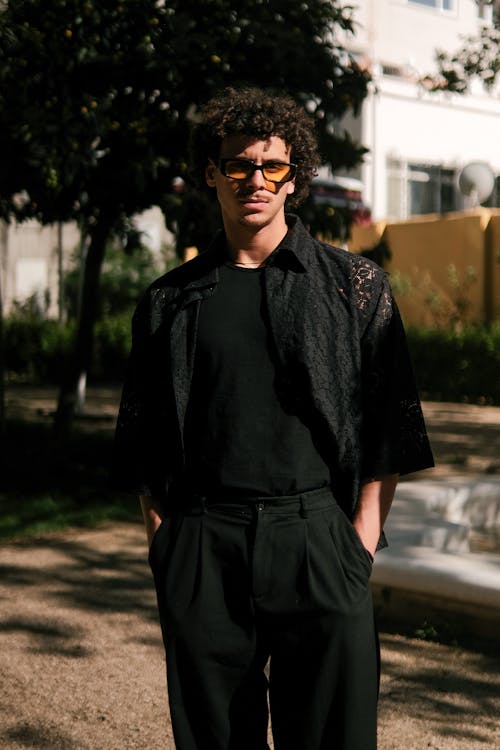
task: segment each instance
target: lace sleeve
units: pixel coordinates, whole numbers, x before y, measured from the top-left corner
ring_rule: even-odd
[[[376,300],[372,300],[372,314],[366,326],[362,341],[362,394],[363,406],[362,427],[363,445],[362,478],[374,477],[392,473],[405,474],[433,466],[433,460],[424,421],[403,325],[387,279],[384,278]],[[363,294],[358,297],[363,301]]]

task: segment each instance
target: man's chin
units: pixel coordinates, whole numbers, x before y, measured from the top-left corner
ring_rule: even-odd
[[[242,226],[258,228],[268,225],[270,222],[272,217],[267,216],[260,212],[253,212],[245,215],[241,217],[239,222]]]

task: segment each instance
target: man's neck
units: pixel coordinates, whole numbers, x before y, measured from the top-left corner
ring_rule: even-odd
[[[264,263],[267,258],[281,242],[287,233],[288,229],[284,216],[282,222],[256,228],[244,226],[225,226],[226,239],[229,254],[233,262],[242,264],[257,265]]]

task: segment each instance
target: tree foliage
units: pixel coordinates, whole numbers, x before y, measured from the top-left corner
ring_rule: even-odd
[[[477,35],[469,35],[463,39],[463,46],[451,53],[440,50],[435,54],[438,65],[438,76],[427,75],[422,81],[425,86],[434,92],[442,90],[462,94],[468,92],[472,79],[477,79],[482,83],[486,90],[493,90],[500,76],[500,2],[496,0],[491,0],[481,4],[493,6],[493,25],[483,25]]]
[[[108,239],[131,215],[158,204],[174,229],[178,216],[171,183],[176,176],[187,178],[187,148],[189,127],[200,104],[226,85],[251,84],[290,93],[310,111],[315,120],[324,160],[333,168],[354,166],[362,157],[364,149],[338,130],[338,119],[349,110],[357,112],[366,93],[369,77],[344,50],[338,36],[354,32],[353,8],[340,0],[105,0],[7,0],[2,3],[0,26],[0,218],[22,220],[33,217],[43,223],[76,220],[90,240],[85,267],[81,311],[70,382],[74,383],[90,357],[99,275]]]
[[[102,4],[75,0],[27,0],[9,3],[1,17],[0,78],[0,145],[3,156],[3,168],[0,178],[1,209],[4,216],[35,217],[43,223],[71,219],[90,225],[103,218],[114,224],[118,219],[152,203],[158,195],[160,171],[170,167],[165,148],[158,147],[175,118],[158,92],[163,75],[151,62],[160,19],[154,14],[155,3],[138,0]]]
[[[0,20],[0,145],[3,165],[0,174],[0,209],[3,217],[36,217],[43,223],[71,219],[91,224],[104,216],[113,221],[154,204],[162,204],[174,176],[185,174],[188,127],[199,103],[228,84],[249,83],[291,92],[311,110],[316,120],[325,161],[334,167],[355,165],[363,152],[347,135],[337,133],[336,122],[349,109],[357,110],[366,93],[367,76],[337,43],[338,31],[353,32],[352,10],[345,4],[328,0],[174,0],[167,3],[154,0],[118,0],[102,3],[85,0],[15,0],[6,4]]]

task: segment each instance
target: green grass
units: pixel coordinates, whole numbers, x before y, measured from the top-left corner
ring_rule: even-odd
[[[105,522],[138,520],[139,516],[137,500],[127,497],[119,500],[105,499],[98,504],[94,501],[84,502],[69,495],[55,491],[51,494],[20,495],[16,497],[8,494],[0,496],[0,540],[10,540],[37,536],[72,527],[94,528]]]
[[[60,446],[52,438],[50,423],[34,423],[17,421],[8,423],[2,453],[2,464],[0,492],[0,541],[36,536],[73,527],[95,527],[103,523],[115,521],[137,521],[140,517],[138,498],[111,491],[108,486],[108,474],[111,456],[112,442],[112,431],[76,431],[66,445]]]

